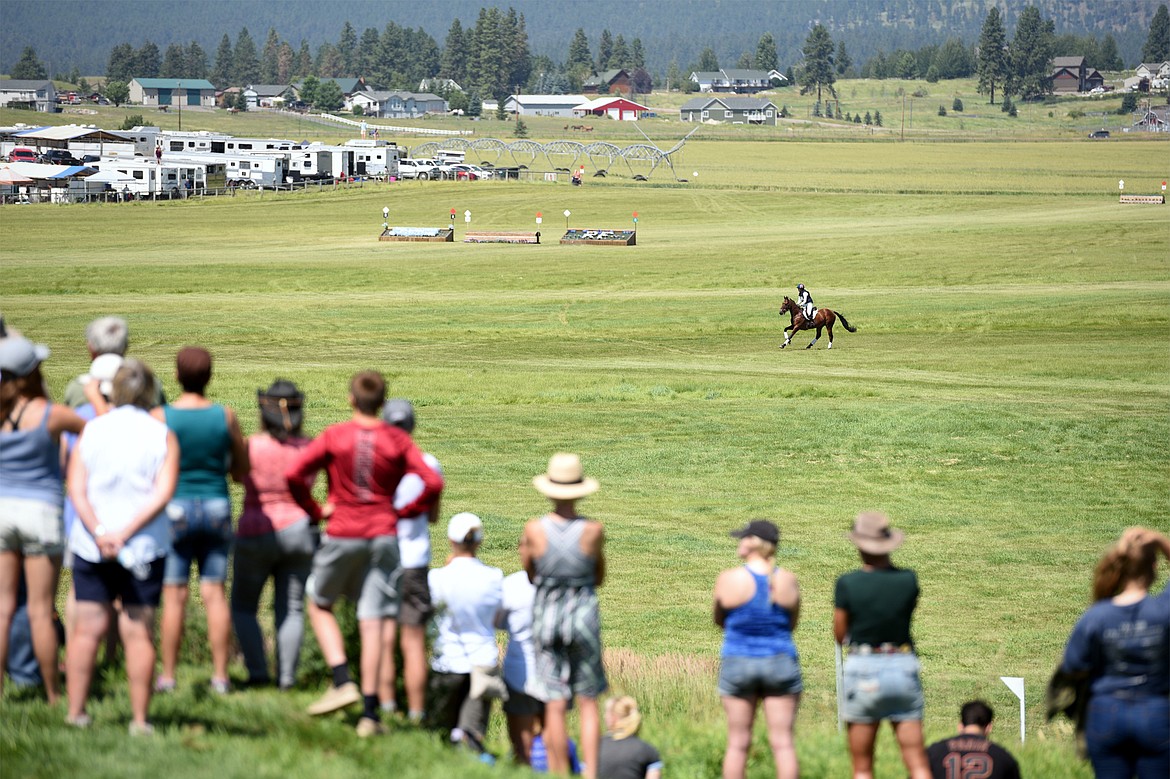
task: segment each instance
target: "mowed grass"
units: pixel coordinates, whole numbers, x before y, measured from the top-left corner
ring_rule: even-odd
[[[254,391],[278,376],[293,378],[307,390],[309,430],[346,418],[345,383],[354,370],[376,368],[419,407],[418,442],[442,460],[449,478],[443,514],[473,510],[487,522],[486,561],[512,572],[519,525],[545,508],[529,482],[556,449],[576,450],[604,486],[582,506],[608,526],[610,574],[601,602],[615,688],[643,699],[646,737],[663,750],[671,777],[717,774],[724,726],[714,685],[720,635],[710,621],[710,591],[717,570],[736,564],[728,530],[757,515],[776,519],[783,531],[781,562],[800,575],[805,601],[797,639],[806,678],[797,744],[808,777],[847,774],[849,758],[836,732],[831,621],[833,581],[858,562],[844,535],[858,509],[884,508],[910,538],[895,560],[918,570],[924,592],[914,628],[924,667],[929,737],[949,733],[962,700],[984,695],[1000,713],[998,737],[1019,753],[1029,776],[1088,776],[1062,723],[1042,723],[1042,689],[1087,598],[1092,567],[1105,545],[1131,523],[1166,528],[1170,504],[1170,239],[1165,206],[1119,206],[1115,180],[1150,193],[1167,173],[1165,143],[998,143],[945,145],[692,143],[686,147],[687,184],[591,179],[580,189],[551,184],[406,182],[347,191],[157,204],[3,209],[0,308],[10,323],[54,347],[47,374],[55,391],[87,365],[81,332],[92,317],[115,312],[131,319],[133,350],[169,380],[174,352],[185,343],[204,343],[217,357],[213,395],[237,408],[248,431],[255,429]],[[282,762],[335,776],[389,764],[423,776],[453,770],[437,741],[401,728],[380,744],[355,746],[343,720],[312,724],[299,711],[317,692],[240,694],[224,705],[201,700],[202,665],[176,699],[155,703],[164,746],[131,745],[142,772],[261,774]],[[88,753],[121,743],[126,704],[115,678],[92,735],[64,732],[58,711],[8,699],[0,739],[20,774],[64,776]],[[479,229],[527,229],[541,210],[546,244],[532,247],[377,242],[383,205],[396,225],[444,225],[449,209],[470,210]],[[805,352],[806,332],[783,351],[778,305],[799,281],[859,329]],[[624,227],[639,212],[638,247],[558,246],[566,208],[574,227]],[[1017,705],[997,676],[1027,679],[1028,743],[1019,747]],[[884,735],[878,776],[904,775]],[[751,776],[772,773],[762,734]],[[122,771],[112,758],[99,773]]]

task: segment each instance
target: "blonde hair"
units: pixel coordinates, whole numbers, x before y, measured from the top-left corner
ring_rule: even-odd
[[[605,710],[607,722],[612,715],[614,720],[611,730],[614,740],[619,740],[636,735],[640,728],[641,722],[641,717],[636,700],[630,696],[623,696],[616,698],[607,699]]]
[[[1132,581],[1144,582],[1147,586],[1156,579],[1157,548],[1151,544],[1138,545],[1129,543],[1123,538],[1106,552],[1098,563],[1093,577],[1092,594],[1094,602],[1116,596]]]
[[[748,544],[751,550],[766,559],[771,559],[775,557],[777,548],[776,544],[771,543],[755,536],[745,536],[744,539]]]

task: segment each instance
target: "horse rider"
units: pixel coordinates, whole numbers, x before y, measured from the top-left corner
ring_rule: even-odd
[[[798,295],[797,302],[801,307],[807,322],[811,324],[815,315],[816,310],[810,293],[802,283],[797,285]]]

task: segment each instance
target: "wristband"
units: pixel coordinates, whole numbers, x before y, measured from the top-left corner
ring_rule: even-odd
[[[98,538],[103,536],[108,532],[104,524],[99,523],[94,530],[94,537]]]

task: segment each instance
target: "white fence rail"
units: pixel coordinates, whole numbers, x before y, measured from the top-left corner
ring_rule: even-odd
[[[360,121],[325,113],[314,115],[320,118],[334,121],[356,127],[365,124],[368,129],[376,129],[380,132],[385,131],[417,135],[451,136],[474,135],[472,130],[452,130],[373,124],[367,121]]]

